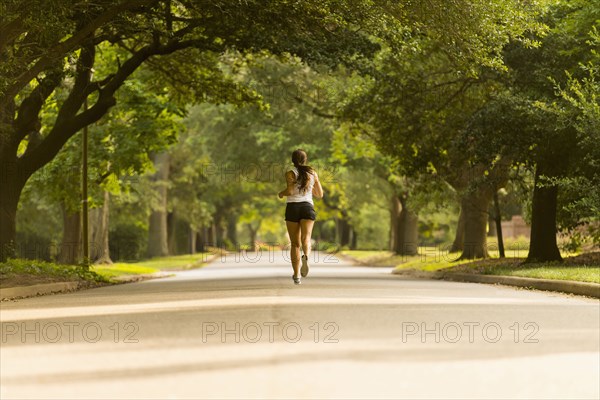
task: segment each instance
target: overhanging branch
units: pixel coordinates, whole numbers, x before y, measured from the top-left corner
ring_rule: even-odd
[[[210,43],[204,39],[191,39],[182,41],[172,40],[164,45],[153,43],[145,46],[130,57],[110,78],[98,91],[99,95],[98,99],[92,107],[77,114],[81,104],[77,107],[77,101],[86,99],[81,94],[75,95],[73,103],[69,105],[70,109],[59,112],[62,117],[58,118],[52,129],[38,146],[28,151],[18,160],[26,175],[31,174],[52,160],[67,140],[80,130],[102,118],[110,108],[116,104],[115,93],[132,73],[146,60],[152,56],[169,54],[179,50],[191,47],[202,47],[207,50],[217,50],[216,45]],[[89,90],[90,83],[88,80],[86,85],[79,89],[87,95],[93,91]]]
[[[35,124],[39,122],[39,113],[45,101],[52,93],[62,80],[63,76],[62,72],[57,71],[41,81],[38,85],[20,104],[14,126],[16,135],[13,140],[14,145],[18,145],[33,128]]]
[[[52,63],[57,59],[61,58],[68,53],[78,48],[86,39],[91,34],[97,29],[110,21],[116,16],[122,13],[139,7],[145,5],[155,4],[159,0],[126,0],[120,4],[109,9],[95,19],[84,25],[69,38],[48,49],[45,55],[40,58],[32,67],[26,70],[15,79],[14,83],[9,86],[2,97],[14,97],[31,81],[48,67]]]

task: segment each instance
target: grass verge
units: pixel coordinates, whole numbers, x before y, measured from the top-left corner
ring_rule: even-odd
[[[4,288],[8,287],[23,286],[56,282],[73,281],[92,285],[97,284],[107,283],[108,279],[92,270],[86,270],[80,266],[66,265],[47,262],[38,260],[16,259],[9,259],[8,261],[0,264],[0,287]]]
[[[458,272],[491,275],[514,276],[543,279],[562,280],[597,283],[600,284],[600,252],[592,252],[564,258],[563,262],[539,263],[523,264],[524,258],[491,259],[475,261],[458,265],[447,270],[450,272]]]
[[[341,254],[363,263],[375,266],[393,266],[398,270],[442,271],[450,273],[454,272],[493,275],[514,276],[544,279],[564,280],[585,282],[600,283],[600,252],[585,253],[573,256],[565,257],[563,262],[523,264],[524,257],[493,258],[471,261],[456,261],[460,254],[456,253],[436,254],[433,248],[420,248],[420,254],[413,256],[398,256],[386,251],[342,251]]]
[[[0,263],[0,287],[4,288],[58,282],[74,281],[91,285],[115,282],[117,277],[136,275],[146,275],[160,272],[182,270],[203,267],[207,256],[205,252],[192,255],[186,255],[162,257],[136,262],[120,262],[112,264],[92,265],[88,271],[80,266],[59,264],[39,260],[17,259],[10,259],[4,263]]]
[[[203,267],[207,258],[207,253],[198,253],[191,255],[185,255],[161,257],[135,262],[120,262],[109,265],[95,265],[92,267],[93,271],[108,279],[113,280],[118,277],[126,275],[145,275],[160,272],[177,271]]]

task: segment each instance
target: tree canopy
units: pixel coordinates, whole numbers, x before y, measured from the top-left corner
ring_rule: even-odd
[[[6,0],[0,6],[0,240],[1,260],[16,253],[17,219],[27,226],[21,231],[31,235],[31,218],[17,217],[17,209],[62,209],[64,216],[62,242],[79,239],[67,218],[79,218],[80,130],[90,128],[90,202],[106,221],[111,195],[116,212],[112,228],[115,237],[136,237],[137,249],[146,246],[150,256],[199,249],[198,242],[234,245],[243,238],[251,242],[282,237],[276,194],[293,148],[304,148],[326,185],[325,198],[316,204],[320,217],[315,229],[320,239],[355,248],[361,240],[369,246],[415,253],[417,242],[439,236],[464,258],[488,257],[486,237],[494,213],[496,225],[507,212],[498,202],[500,193],[533,224],[529,260],[561,260],[556,232],[566,232],[577,242],[585,227],[599,242],[598,216],[600,207],[598,66],[600,7],[587,0],[476,0],[378,1],[360,0],[210,1],[162,0],[38,1]]]

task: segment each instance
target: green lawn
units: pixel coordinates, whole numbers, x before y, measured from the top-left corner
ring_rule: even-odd
[[[586,253],[574,256],[566,257],[562,263],[522,264],[524,257],[508,257],[504,259],[499,259],[496,251],[490,251],[491,258],[485,260],[465,261],[455,261],[461,253],[448,253],[440,252],[434,247],[421,247],[419,256],[397,256],[388,251],[357,251],[349,250],[340,252],[341,254],[365,263],[376,266],[393,266],[397,269],[414,269],[424,271],[437,271],[442,270],[450,272],[477,273],[481,274],[517,276],[534,278],[566,280],[600,283],[600,252]]]
[[[551,266],[542,266],[528,267],[521,267],[518,269],[514,269],[507,267],[499,267],[485,272],[492,275],[507,275],[525,277],[548,279],[568,280],[575,281],[598,283],[600,284],[600,266],[563,267]]]
[[[191,255],[187,255],[160,257],[142,261],[134,262],[120,262],[109,265],[94,265],[92,268],[93,271],[109,279],[124,275],[141,275],[150,274],[163,271],[168,271],[183,270],[204,267],[204,261],[209,256],[205,253],[198,253]]]
[[[23,286],[62,281],[76,281],[94,283],[100,283],[108,281],[106,277],[93,271],[86,270],[78,266],[58,264],[54,263],[37,260],[19,259],[9,259],[8,261],[0,264],[0,287],[6,287]]]
[[[555,262],[551,263],[522,264],[523,258],[492,259],[475,261],[468,263],[463,263],[450,269],[450,271],[496,275],[528,277],[532,278],[549,279],[568,280],[585,282],[600,283],[600,252],[593,252],[577,255],[579,256],[566,257],[562,263]]]
[[[4,263],[0,263],[0,287],[6,287],[23,286],[62,281],[74,281],[87,282],[91,284],[98,284],[110,282],[115,278],[126,275],[145,275],[163,271],[183,270],[202,267],[208,256],[206,252],[197,254],[163,257],[136,262],[121,262],[110,265],[92,265],[88,271],[79,266],[58,264],[38,260],[16,259],[11,259]]]

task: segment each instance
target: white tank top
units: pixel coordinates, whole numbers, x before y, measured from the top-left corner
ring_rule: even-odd
[[[309,202],[313,205],[312,191],[314,184],[314,175],[309,173],[309,181],[307,185],[306,192],[300,192],[299,182],[295,187],[292,195],[287,196],[287,203],[302,202]],[[299,174],[297,168],[293,167],[291,170],[294,174],[297,181]]]

